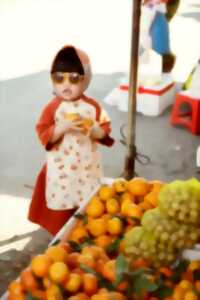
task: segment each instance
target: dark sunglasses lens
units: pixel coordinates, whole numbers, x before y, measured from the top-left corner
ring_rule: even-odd
[[[64,76],[61,74],[57,73],[53,73],[52,76],[53,81],[57,83],[62,83],[64,79]]]
[[[69,76],[69,80],[72,84],[76,84],[79,83],[79,82],[81,78],[81,76],[77,73],[70,73]]]

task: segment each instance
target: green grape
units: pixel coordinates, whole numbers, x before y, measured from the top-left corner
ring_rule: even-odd
[[[144,229],[142,226],[137,226],[127,232],[125,235],[125,248],[128,248],[132,246],[133,245],[138,245],[141,240],[143,234],[145,230]]]
[[[158,201],[158,206],[162,212],[162,213],[171,218],[184,224],[191,224],[196,225],[200,224],[200,183],[195,179],[187,181],[175,181],[164,186],[159,194]]]
[[[157,221],[158,217],[160,220],[160,210],[158,208],[154,208],[154,209],[149,210],[145,212],[142,218],[141,222],[142,226],[148,230],[150,230],[148,231],[154,230],[157,225]]]

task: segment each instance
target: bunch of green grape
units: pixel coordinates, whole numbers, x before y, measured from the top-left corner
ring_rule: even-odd
[[[200,184],[197,180],[193,179],[188,181],[176,181],[164,186],[159,196],[159,203],[157,208],[148,211],[143,215],[140,226],[135,227],[125,235],[125,250],[128,256],[134,259],[143,257],[151,262],[154,267],[158,267],[161,265],[168,265],[174,262],[182,252],[185,249],[192,248],[198,241],[200,237],[200,231],[199,227],[200,221]]]
[[[159,195],[158,202],[158,206],[161,211],[167,216],[178,222],[185,224],[190,224],[196,226],[200,225],[200,192],[199,183],[194,179],[187,181],[175,181],[171,183],[164,186]]]

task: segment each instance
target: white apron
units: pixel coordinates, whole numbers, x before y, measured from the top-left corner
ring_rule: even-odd
[[[97,151],[97,144],[84,134],[75,132],[74,133],[70,132],[65,135],[62,141],[57,148],[52,150],[47,153],[47,160],[46,195],[47,207],[54,210],[65,210],[79,207],[82,201],[88,199],[94,189],[98,187],[102,174],[100,158],[100,155]],[[96,109],[92,104],[88,103],[81,99],[71,102],[62,101],[55,113],[55,123],[58,124],[59,122],[64,120],[66,113],[79,113],[82,117],[91,119],[96,122]],[[105,111],[104,113],[104,122],[105,120]]]

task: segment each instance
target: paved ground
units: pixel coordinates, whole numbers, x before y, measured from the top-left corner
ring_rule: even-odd
[[[1,164],[0,169],[0,296],[6,288],[7,284],[11,279],[16,277],[20,270],[25,266],[33,254],[41,252],[48,244],[50,237],[45,231],[30,223],[26,219],[27,211],[31,195],[31,188],[34,184],[37,174],[45,158],[44,152],[39,144],[34,131],[35,122],[43,106],[52,97],[52,93],[47,70],[36,74],[0,82],[1,104],[0,116],[1,122],[0,139],[2,143],[0,149]],[[146,155],[151,159],[151,163],[145,166],[136,162],[136,173],[151,180],[156,178],[168,181],[178,178],[187,178],[193,176],[197,176],[195,164],[195,155],[196,149],[199,144],[199,137],[192,135],[184,129],[171,127],[169,121],[171,107],[161,116],[153,118],[137,114],[136,143],[139,152]],[[200,7],[197,1],[188,0],[183,3],[182,9],[174,22],[172,38],[174,52],[178,54],[178,58],[175,73],[176,80],[180,81],[193,65],[199,55],[200,46],[196,38],[200,31]],[[113,149],[102,149],[104,167],[106,176],[117,177],[122,173],[124,165],[125,148],[120,142],[120,136],[119,129],[121,125],[127,122],[127,114],[110,107],[106,107],[110,114],[113,124],[113,135],[116,139],[116,143]],[[117,84],[119,78],[124,74],[116,72],[112,73],[96,73],[87,94],[101,100]]]

